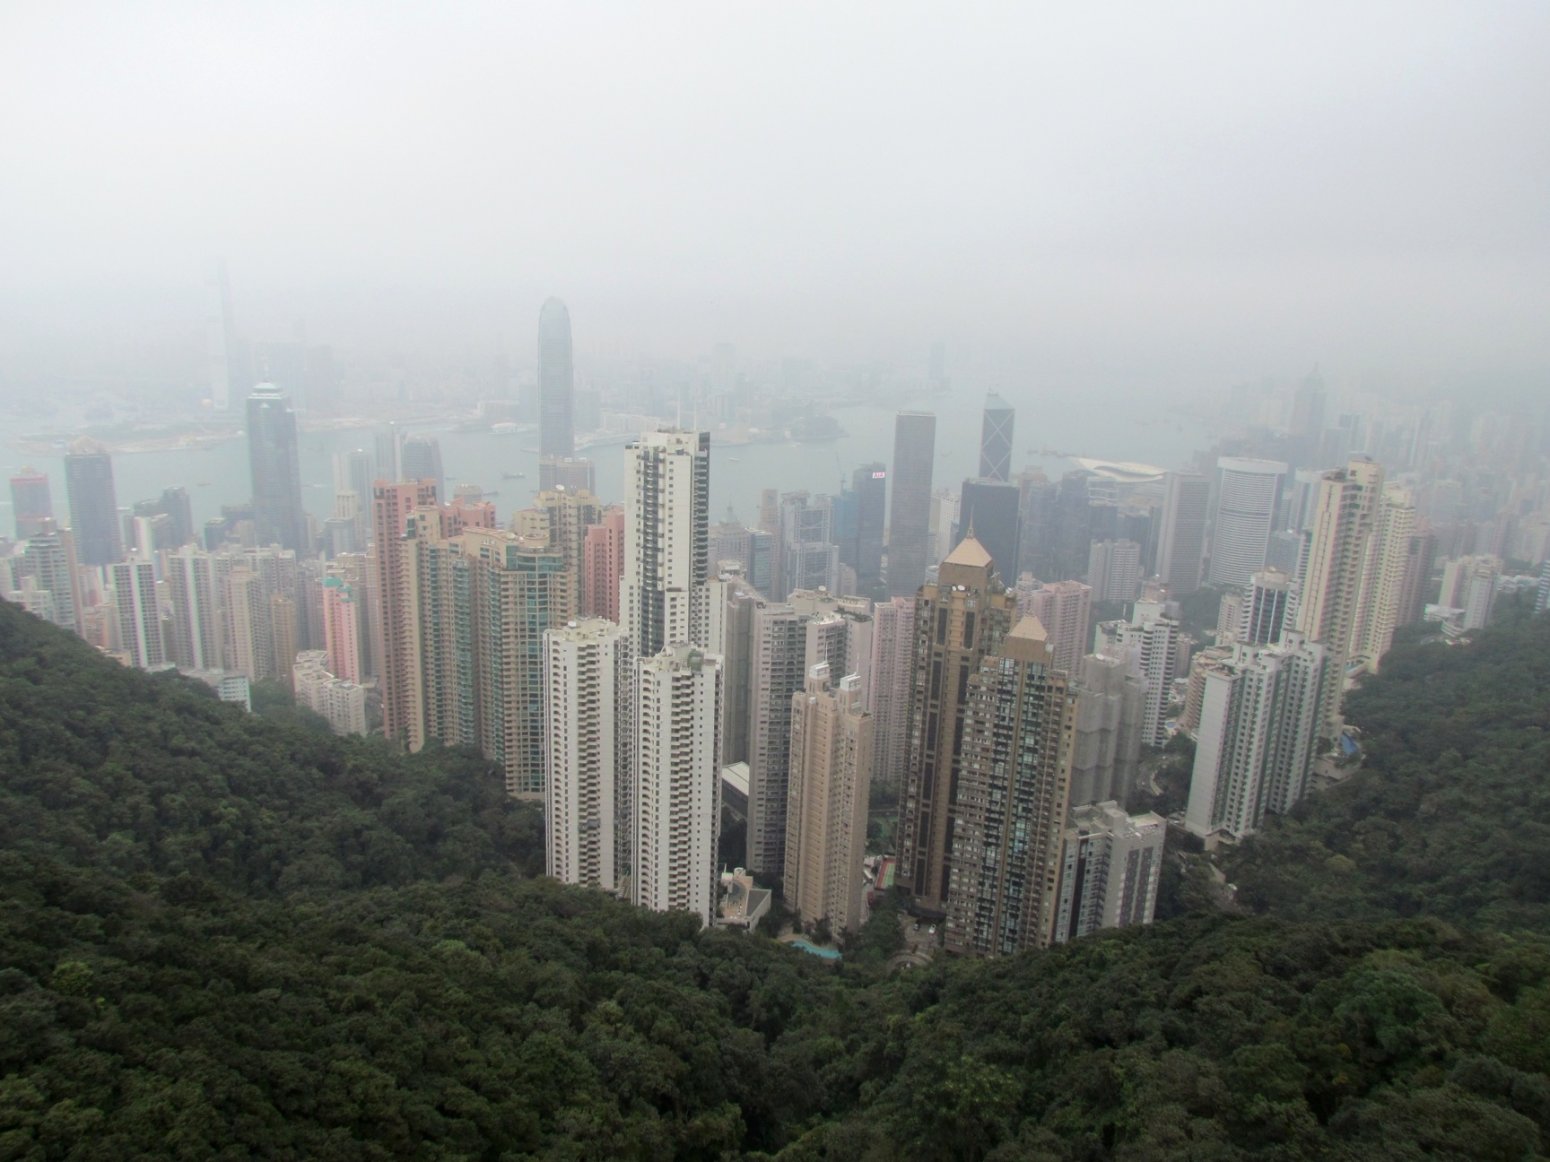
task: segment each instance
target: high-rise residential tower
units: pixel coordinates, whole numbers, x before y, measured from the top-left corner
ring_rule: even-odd
[[[912,597],[924,580],[929,561],[928,547],[936,418],[932,413],[902,412],[896,416],[891,505],[889,516],[887,577],[889,593],[894,596]]]
[[[1152,923],[1163,861],[1167,822],[1153,812],[1130,816],[1115,801],[1072,808],[1071,825],[1062,836],[1062,861],[1054,940],[1061,944],[1102,929]]]
[[[1093,597],[1092,587],[1082,582],[1067,580],[1043,585],[1025,596],[1018,592],[1019,614],[1035,616],[1044,627],[1055,667],[1073,675],[1077,672],[1078,663],[1089,649],[1091,608]]]
[[[247,401],[247,432],[253,495],[255,533],[258,545],[276,544],[300,552],[310,549],[305,512],[303,508],[296,418],[287,395],[271,382],[256,386]]]
[[[567,306],[560,300],[551,296],[542,306],[539,319],[538,360],[539,424],[539,448],[542,456],[571,457],[574,453],[574,383],[571,324]]]
[[[986,396],[982,419],[982,432],[980,448],[979,475],[982,479],[1004,483],[1011,480],[1015,410],[993,391]],[[998,564],[1002,572],[1008,575],[1014,574],[1018,563],[1012,560]]]
[[[831,930],[858,932],[862,922],[862,861],[865,850],[874,722],[862,703],[860,681],[854,674],[841,679],[838,690],[831,688],[828,664],[820,663],[810,669],[804,689],[793,695],[790,713],[790,773],[783,897],[808,922],[826,919]]]
[[[652,659],[666,646],[686,642],[703,646],[708,640],[709,621],[708,564],[709,432],[667,430],[645,433],[627,448],[624,554],[620,601],[621,622],[629,633],[637,658]]]
[[[685,910],[708,925],[713,919],[717,898],[716,862],[720,811],[721,659],[690,644],[674,644],[654,656],[636,661],[637,715],[633,731],[634,849],[632,897],[635,904],[660,911]]]
[[[914,624],[915,608],[913,599],[896,597],[876,605],[873,612],[874,626],[870,672],[869,704],[874,718],[874,766],[872,779],[876,785],[897,792],[902,786],[909,759],[909,712],[913,673]]]
[[[915,641],[910,709],[910,755],[905,789],[900,808],[899,883],[912,893],[917,909],[930,914],[942,915],[947,905],[949,858],[952,846],[963,713],[962,696],[984,656],[995,652],[1010,628],[1016,600],[995,577],[991,556],[976,539],[969,537],[942,562],[937,582],[921,587],[915,601]]]
[[[1209,580],[1213,586],[1245,586],[1254,572],[1264,567],[1279,498],[1281,483],[1287,472],[1287,465],[1281,462],[1233,457],[1219,459],[1219,492],[1212,542]]]
[[[85,566],[104,566],[119,561],[124,555],[111,459],[107,449],[97,441],[82,437],[72,443],[64,459],[72,531],[74,535],[78,562]]]
[[[411,579],[412,563],[406,539],[410,518],[416,509],[437,504],[436,486],[429,482],[396,483],[380,480],[373,487],[373,520],[377,599],[380,609],[381,642],[372,642],[381,681],[384,734],[417,751],[424,741],[416,709],[419,696],[419,619],[416,614]]]
[[[53,520],[53,512],[49,484],[47,475],[26,467],[10,479],[10,487],[16,540],[24,540],[41,534],[45,530],[46,522]]]

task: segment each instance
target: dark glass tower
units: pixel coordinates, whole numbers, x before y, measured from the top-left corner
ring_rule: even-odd
[[[435,483],[438,496],[449,496],[450,492],[445,485],[442,457],[438,439],[431,436],[412,436],[404,440],[400,454],[403,479],[411,481],[431,480]]]
[[[962,487],[959,520],[954,537],[955,542],[960,541],[971,531],[992,558],[995,573],[1000,576],[1003,584],[1015,585],[1021,532],[1020,491],[1016,484],[985,480],[966,480]]]
[[[892,596],[913,596],[924,580],[927,567],[935,426],[935,417],[933,413],[901,412],[896,417],[891,510],[889,517],[888,584]]]
[[[259,546],[274,544],[301,552],[307,549],[306,523],[302,500],[296,419],[285,393],[273,384],[265,383],[255,387],[247,402],[247,423],[256,539]]]
[[[995,393],[987,393],[983,412],[979,470],[980,478],[990,481],[1008,482],[1011,478],[1015,410]],[[1013,567],[1016,563],[1009,563],[1008,568]]]
[[[854,498],[853,524],[848,530],[848,543],[842,542],[842,560],[856,570],[858,584],[864,591],[881,580],[886,504],[887,474],[885,466],[880,461],[859,466],[853,473],[851,494]]]
[[[73,442],[65,458],[65,470],[72,529],[75,536],[78,564],[98,567],[114,563],[124,558],[111,459],[105,447],[94,440],[82,438]]]
[[[538,368],[540,455],[545,456],[569,457],[574,455],[574,384],[570,317],[566,305],[552,296],[542,305],[539,322]]]

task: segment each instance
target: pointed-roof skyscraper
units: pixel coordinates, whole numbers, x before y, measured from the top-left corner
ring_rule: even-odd
[[[571,326],[568,309],[560,299],[551,297],[541,307],[539,323],[538,368],[540,455],[545,456],[569,457],[574,455],[574,385]]]

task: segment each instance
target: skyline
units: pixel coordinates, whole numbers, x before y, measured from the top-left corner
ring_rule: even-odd
[[[1259,10],[1025,14],[1007,7],[947,15],[918,5],[741,12],[710,7],[523,13],[475,3],[450,14],[279,5],[257,14],[170,4],[149,12],[93,8],[91,21],[60,20],[58,8],[14,14],[0,58],[0,94],[14,110],[0,220],[13,224],[0,284],[0,394],[59,361],[135,362],[200,344],[213,262],[228,260],[237,322],[248,339],[306,337],[366,356],[532,357],[532,311],[552,294],[576,312],[578,365],[623,353],[694,358],[725,341],[750,359],[919,361],[937,337],[984,379],[1182,391],[1324,364],[1358,381],[1523,388],[1550,366],[1541,320],[1550,306],[1550,222],[1540,194],[1550,176],[1550,81],[1537,66],[1550,11],[1524,4]]]

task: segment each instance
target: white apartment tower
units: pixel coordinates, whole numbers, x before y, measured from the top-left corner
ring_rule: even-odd
[[[637,657],[650,660],[666,646],[688,642],[704,647],[709,641],[708,544],[709,432],[668,430],[646,433],[627,447],[624,559],[620,590],[620,616]]]
[[[603,618],[575,621],[544,633],[546,873],[560,881],[614,892],[620,888],[630,863],[630,726],[632,661],[625,629]]]
[[[146,670],[163,668],[168,664],[162,632],[154,561],[132,553],[129,560],[112,564],[110,568],[122,647],[135,667]]]
[[[685,910],[699,917],[705,925],[713,920],[717,899],[716,863],[720,808],[721,659],[682,642],[636,662],[637,716],[633,731],[634,849],[632,896],[635,904],[658,911]]]
[[[1072,809],[1070,827],[1063,833],[1062,866],[1053,941],[1061,944],[1102,929],[1152,923],[1165,850],[1166,820],[1152,812],[1130,817],[1114,800]]]

